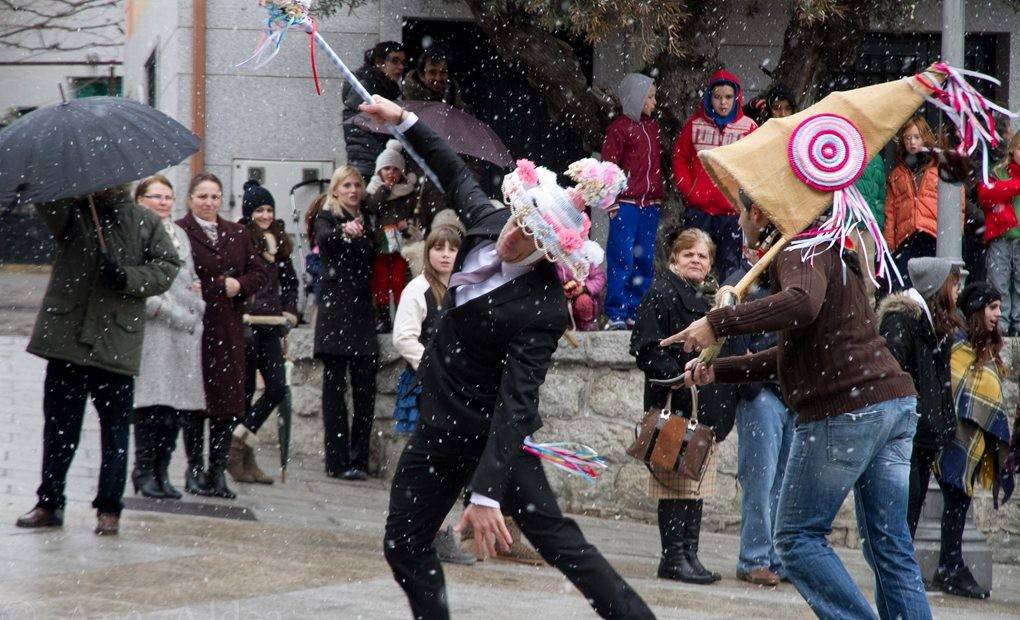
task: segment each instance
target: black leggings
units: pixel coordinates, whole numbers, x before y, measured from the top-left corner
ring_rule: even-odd
[[[252,337],[246,340],[246,365],[245,398],[247,413],[242,423],[249,431],[256,434],[274,409],[284,400],[286,393],[285,363],[279,329],[273,327],[251,326]],[[265,384],[265,389],[259,400],[252,404],[252,399],[256,389],[256,372],[262,374]]]
[[[964,565],[962,546],[967,514],[971,503],[971,498],[960,488],[940,482],[944,502],[941,526],[941,543],[939,567],[949,573],[953,573]]]
[[[378,360],[376,356],[329,356],[323,358],[322,411],[324,429],[325,469],[329,475],[338,475],[351,468],[367,471],[371,433],[373,423]],[[345,398],[348,368],[351,376],[353,408],[353,418],[348,427],[348,416]]]
[[[233,430],[236,425],[236,419],[209,418],[209,471],[225,470]],[[206,417],[198,413],[184,417],[182,425],[184,437],[184,441],[189,467],[202,467],[204,461],[203,456]]]

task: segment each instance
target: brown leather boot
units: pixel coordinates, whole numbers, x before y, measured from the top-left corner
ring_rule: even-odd
[[[263,484],[272,485],[275,481],[273,477],[268,475],[260,469],[256,461],[254,448],[246,445],[247,449],[244,456],[244,468],[249,477],[251,477],[253,482]]]
[[[34,509],[18,518],[16,522],[16,527],[25,528],[62,527],[63,523],[63,510],[50,510],[40,507],[35,507]]]
[[[105,536],[118,535],[119,531],[119,515],[108,513],[103,513],[99,512],[97,515],[97,525],[94,531],[96,535]]]
[[[237,482],[244,483],[251,483],[255,481],[251,474],[246,467],[247,453],[252,450],[242,441],[232,437],[229,449],[228,460],[226,468],[231,477]]]

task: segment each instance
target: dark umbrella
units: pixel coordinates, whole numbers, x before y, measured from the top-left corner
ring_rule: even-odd
[[[468,113],[442,102],[414,101],[406,101],[401,103],[407,110],[415,113],[421,121],[447,141],[452,148],[459,153],[471,156],[506,168],[513,164],[513,157],[498,135],[486,124]],[[347,122],[366,130],[377,133],[390,133],[387,128],[374,122],[362,112]]]
[[[0,132],[0,205],[46,202],[92,192],[141,178],[178,163],[199,148],[199,139],[176,120],[146,105],[126,99],[113,97],[95,97],[68,101],[40,108],[24,116]]]

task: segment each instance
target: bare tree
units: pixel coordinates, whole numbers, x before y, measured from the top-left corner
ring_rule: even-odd
[[[122,18],[121,0],[0,0],[0,48],[20,50],[27,52],[66,52],[117,47],[123,44],[124,32]]]

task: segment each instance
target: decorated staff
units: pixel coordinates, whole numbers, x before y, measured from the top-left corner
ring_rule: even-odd
[[[843,92],[834,92],[809,108],[785,118],[775,118],[739,142],[698,154],[704,166],[724,195],[739,209],[753,205],[761,209],[776,228],[778,237],[764,256],[735,287],[723,287],[717,296],[718,305],[734,305],[784,248],[800,251],[804,260],[811,260],[818,252],[831,247],[863,247],[861,234],[872,237],[876,248],[875,273],[866,276],[901,279],[881,230],[864,199],[854,185],[871,159],[926,100],[946,112],[961,141],[956,153],[965,155],[997,146],[999,140],[992,112],[1015,115],[986,100],[964,80],[964,74],[999,83],[986,75],[960,71],[937,62],[920,74],[890,82]],[[702,351],[701,362],[710,362],[718,353],[722,343],[715,343]],[[823,222],[818,220],[832,206],[831,214]],[[780,147],[785,151],[785,157],[773,156]]]
[[[343,75],[346,80],[364,101],[368,103],[372,102],[372,95],[335,52],[318,31],[314,17],[310,13],[311,0],[258,0],[259,5],[265,8],[267,12],[265,27],[253,53],[235,67],[240,67],[255,60],[254,68],[258,69],[268,64],[279,52],[286,32],[292,28],[301,29],[309,35],[309,54],[311,71],[317,94],[321,95],[315,59],[315,48],[317,44]],[[434,185],[443,190],[438,178],[412,146],[397,126],[387,123],[386,128],[403,146],[405,150],[419,166]]]

